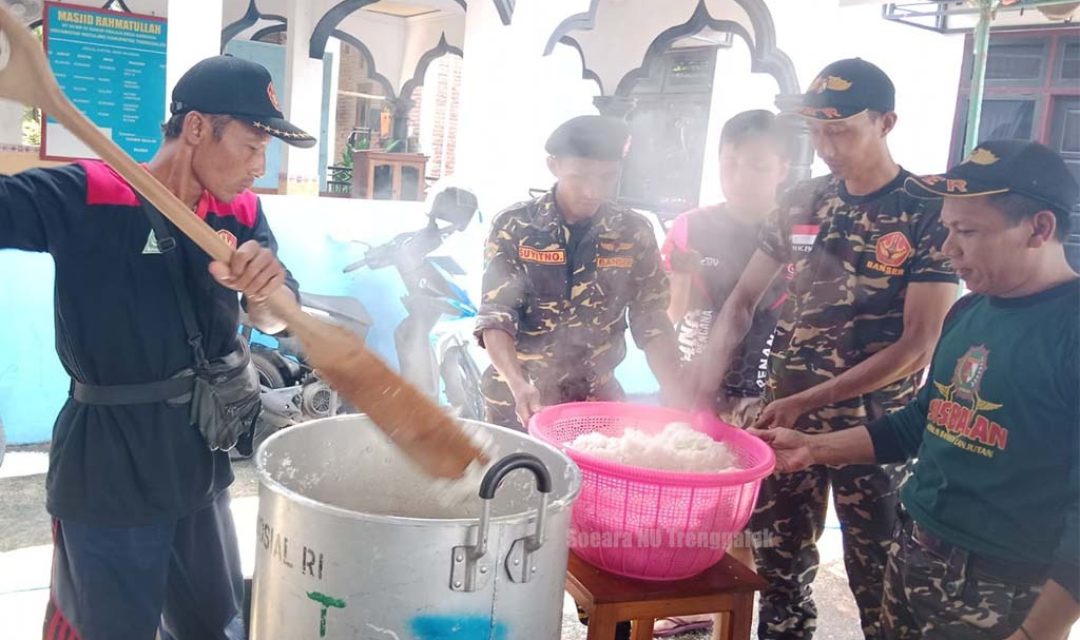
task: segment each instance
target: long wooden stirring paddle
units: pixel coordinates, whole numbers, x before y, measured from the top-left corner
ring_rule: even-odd
[[[341,328],[319,321],[303,311],[289,291],[282,287],[266,301],[273,313],[286,322],[290,331],[300,339],[309,361],[343,397],[366,414],[409,456],[428,473],[436,477],[456,478],[461,476],[472,461],[486,459],[456,422],[430,399],[395,373],[354,335]],[[0,31],[7,41],[7,64],[0,72],[0,96],[43,109],[95,152],[184,233],[216,260],[228,262],[233,252],[208,225],[194,214],[166,188],[95,127],[63,94],[53,75],[38,40],[0,2]],[[0,49],[0,63],[5,52]]]

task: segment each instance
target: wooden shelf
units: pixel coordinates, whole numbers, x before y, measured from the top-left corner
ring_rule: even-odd
[[[426,196],[426,185],[425,180],[427,157],[422,154],[408,153],[389,153],[379,150],[354,151],[353,197],[368,199],[423,201]]]

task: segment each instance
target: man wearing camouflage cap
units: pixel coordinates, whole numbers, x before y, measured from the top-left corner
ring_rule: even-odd
[[[665,393],[673,393],[679,368],[673,330],[666,314],[669,299],[668,282],[661,265],[654,231],[646,217],[608,202],[616,188],[629,137],[627,126],[619,120],[598,116],[580,116],[559,126],[547,141],[548,166],[557,179],[555,187],[536,199],[511,206],[495,218],[487,243],[482,302],[475,334],[494,362],[484,375],[482,387],[489,422],[521,429],[541,406],[573,401],[622,399],[623,393],[613,373],[626,354],[625,333],[627,325]]]
[[[765,398],[767,404],[756,424],[757,428],[792,427],[812,434],[850,429],[903,406],[914,395],[947,310],[956,297],[956,277],[940,249],[946,233],[939,221],[940,201],[916,199],[903,191],[904,180],[911,176],[892,159],[885,139],[896,123],[894,86],[883,70],[859,58],[830,63],[810,85],[799,112],[807,120],[815,149],[832,173],[794,186],[780,198],[778,209],[763,229],[758,248],[718,317],[701,369],[695,372],[702,399],[714,399],[734,349],[749,329],[754,310],[774,277],[788,264],[793,275],[773,340]],[[845,567],[866,638],[880,638],[880,615],[886,554],[895,518],[896,491],[902,468],[864,464],[840,466],[814,466],[797,473],[765,480],[750,527],[771,543],[754,549],[757,568],[770,584],[761,597],[758,633],[761,639],[813,637],[817,612],[810,588],[818,570],[817,540],[823,532],[831,488],[843,535]]]

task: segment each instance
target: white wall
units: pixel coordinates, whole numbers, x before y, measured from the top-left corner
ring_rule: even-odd
[[[167,37],[165,113],[169,113],[168,108],[173,88],[182,75],[197,62],[220,53],[223,8],[222,0],[202,0],[199,4],[174,0],[169,3],[167,15]],[[142,12],[147,10],[140,5],[137,11]]]
[[[641,65],[647,48],[664,29],[685,23],[691,18],[697,5],[697,0],[665,0],[659,3],[652,0],[606,0],[599,5],[595,21],[603,27],[590,31],[580,31],[572,34],[586,52],[590,69],[599,75],[606,93],[613,93],[626,72]],[[733,21],[742,25],[752,33],[752,27],[745,10],[731,0],[707,0],[706,4],[714,18]]]
[[[826,63],[842,58],[861,57],[881,67],[896,84],[898,124],[889,140],[895,159],[910,170],[919,173],[943,170],[947,162],[963,53],[963,35],[942,35],[881,19],[879,5],[838,7],[835,0],[771,0],[769,4],[776,25],[778,45],[793,59],[803,90]],[[819,164],[815,173],[825,170]]]
[[[0,100],[0,145],[21,145],[23,136],[22,131],[22,119],[26,111],[26,107],[18,102],[6,100]]]
[[[528,187],[548,187],[553,179],[546,169],[543,145],[547,137],[559,124],[576,115],[597,113],[591,99],[598,93],[595,82],[582,80],[580,59],[572,48],[560,46],[555,54],[543,58],[542,53],[548,37],[563,18],[587,7],[587,1],[545,0],[518,3],[512,26],[503,26],[492,2],[470,2],[467,18],[456,175],[460,181],[477,191],[482,210],[489,213],[526,198]]]
[[[403,84],[413,77],[420,59],[424,54],[438,45],[440,38],[444,33],[449,45],[463,49],[465,29],[465,13],[439,13],[406,19],[406,32],[402,55],[402,74],[401,81],[396,87],[399,93]]]
[[[560,20],[587,7],[587,0],[549,0],[519,3],[512,26],[503,26],[490,2],[470,3],[465,32],[465,61],[458,166],[458,176],[473,183],[490,211],[489,198],[500,207],[523,197],[529,187],[543,187],[551,181],[544,165],[543,141],[554,127],[573,115],[597,112],[592,104],[596,84],[580,79],[580,61],[574,49],[560,45],[552,56],[540,57],[547,39]],[[779,48],[791,58],[803,89],[824,65],[842,57],[859,56],[880,65],[897,85],[899,123],[889,142],[899,163],[918,173],[945,169],[963,52],[963,37],[941,35],[882,20],[879,5],[840,8],[835,0],[769,0]],[[739,38],[734,48],[719,51],[702,191],[703,202],[719,199],[716,153],[720,127],[729,116],[750,108],[773,108],[778,87],[768,74],[750,74],[749,52]],[[662,30],[689,18],[680,7],[665,24],[656,20],[656,12],[633,11],[634,19],[617,24],[618,46],[649,42]],[[726,18],[739,18],[734,1],[709,0],[714,14],[723,13]],[[643,0],[603,0],[618,5],[636,5]],[[600,55],[596,64],[608,64],[615,55]],[[619,56],[643,56],[644,44],[639,52]]]
[[[387,78],[395,89],[401,86],[403,73],[404,45],[407,34],[406,19],[363,11],[357,11],[347,17],[339,24],[338,29],[357,38],[366,46],[373,56],[376,72]]]
[[[803,90],[823,67],[834,60],[849,57],[861,57],[881,67],[896,84],[898,124],[889,141],[895,160],[916,173],[936,172],[946,169],[963,52],[963,35],[941,35],[881,19],[879,5],[839,7],[833,1],[805,0],[773,0],[769,3],[776,27],[778,47],[792,59]],[[740,111],[757,108],[776,110],[774,100],[779,89],[769,75],[749,73],[749,49],[737,38],[735,47],[718,53],[711,117],[701,192],[702,203],[716,202],[721,199],[717,151],[720,129],[726,120]],[[813,169],[816,176],[827,172],[825,165],[816,159]]]
[[[296,3],[289,5],[286,17],[288,24],[286,44],[286,77],[283,95],[279,95],[283,113],[288,120],[310,134],[317,136],[320,129],[322,110],[323,76],[323,60],[309,57],[309,39],[320,17],[309,4]],[[289,195],[316,195],[319,190],[319,150],[318,145],[305,149],[284,144],[282,168],[278,189]]]
[[[751,55],[748,45],[740,38],[736,38],[733,48],[718,50],[714,78],[712,101],[703,168],[700,201],[702,205],[722,201],[722,195],[719,180],[719,160],[718,153],[720,134],[724,123],[735,114],[752,109],[765,109],[776,111],[774,101],[780,89],[776,81],[771,75],[763,73],[751,73]]]

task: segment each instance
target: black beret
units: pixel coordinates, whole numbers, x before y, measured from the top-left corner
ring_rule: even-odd
[[[587,115],[573,118],[559,126],[546,141],[545,148],[548,154],[558,157],[575,157],[606,161],[618,161],[623,159],[628,148],[630,134],[627,125],[619,119],[594,115]]]

